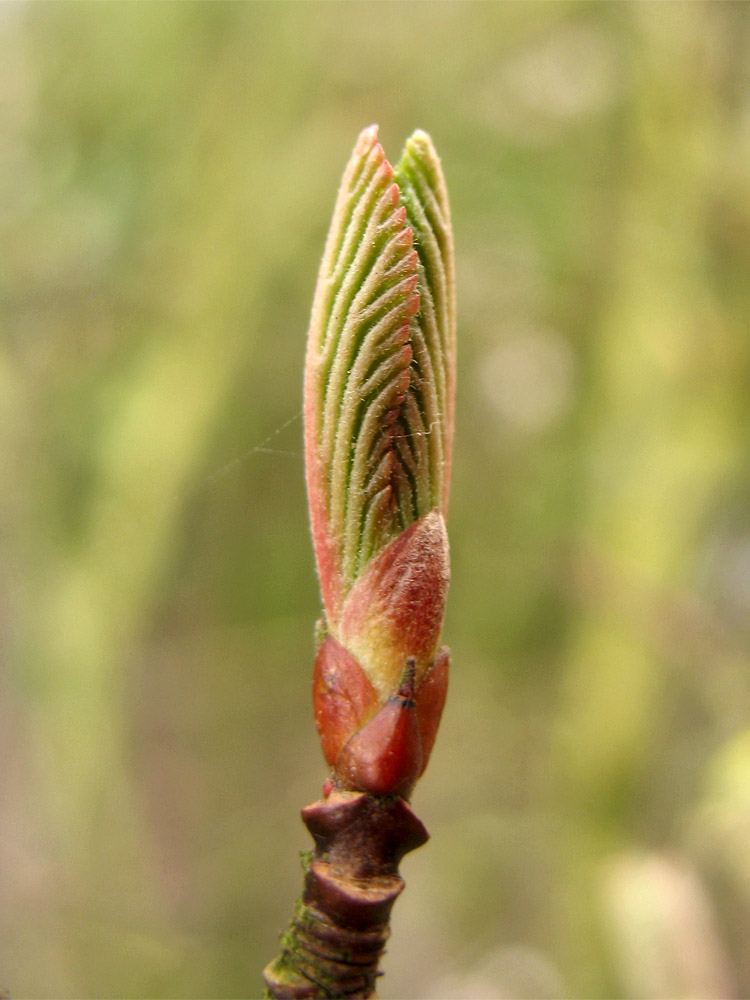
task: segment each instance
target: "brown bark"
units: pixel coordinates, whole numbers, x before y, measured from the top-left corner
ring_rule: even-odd
[[[263,970],[269,998],[374,997],[378,966],[388,938],[390,910],[405,884],[397,869],[403,855],[425,843],[429,834],[403,798],[379,798],[365,793],[334,791],[325,799],[306,807],[301,814],[315,842],[315,849],[304,861],[305,876],[303,893],[287,932],[282,937],[282,953]]]

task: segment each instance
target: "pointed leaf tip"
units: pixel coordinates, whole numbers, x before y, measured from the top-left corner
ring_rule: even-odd
[[[428,133],[421,129],[416,129],[407,140],[405,145],[405,149],[412,151],[421,158],[432,158],[437,159],[437,155],[435,151],[431,138]]]

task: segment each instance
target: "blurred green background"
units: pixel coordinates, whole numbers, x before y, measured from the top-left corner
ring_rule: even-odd
[[[0,27],[0,984],[15,997],[254,997],[302,882],[296,852],[309,844],[297,812],[318,796],[325,772],[309,705],[314,625],[319,607],[303,489],[300,406],[305,332],[318,264],[340,176],[359,129],[376,120],[392,158],[416,126],[433,134],[450,187],[457,248],[460,377],[451,528],[453,579],[445,637],[455,657],[451,694],[433,760],[413,799],[433,839],[402,865],[409,886],[396,907],[381,998],[707,997],[750,996],[750,4],[547,4],[2,4]]]

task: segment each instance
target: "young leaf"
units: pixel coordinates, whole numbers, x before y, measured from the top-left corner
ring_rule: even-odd
[[[305,374],[305,441],[307,480],[313,538],[328,627],[335,632],[347,596],[371,560],[413,523],[435,508],[445,515],[449,490],[455,368],[455,315],[453,285],[453,251],[447,195],[438,159],[427,134],[415,131],[394,174],[377,139],[376,125],[361,133],[342,180],[320,270],[311,318]]]
[[[420,516],[432,507],[438,507],[446,517],[450,485],[454,416],[456,354],[455,333],[454,252],[448,195],[439,160],[429,136],[418,129],[408,140],[395,173],[418,255],[418,289],[420,296],[420,310],[412,324],[410,337],[413,353],[410,393],[415,402],[412,438],[425,442],[425,488],[430,491],[419,511]]]

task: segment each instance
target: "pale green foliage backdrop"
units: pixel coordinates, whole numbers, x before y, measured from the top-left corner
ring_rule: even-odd
[[[750,23],[747,4],[282,4],[2,5],[0,26],[0,983],[18,997],[252,997],[301,883],[295,853],[308,845],[297,810],[316,797],[325,774],[313,727],[309,692],[318,598],[306,521],[299,417],[304,338],[315,277],[339,177],[359,129],[375,120],[393,157],[416,126],[432,133],[450,186],[457,242],[460,376],[451,530],[454,576],[445,635],[455,657],[451,696],[433,760],[413,800],[434,839],[403,865],[409,887],[397,907],[381,997],[750,995]]]

